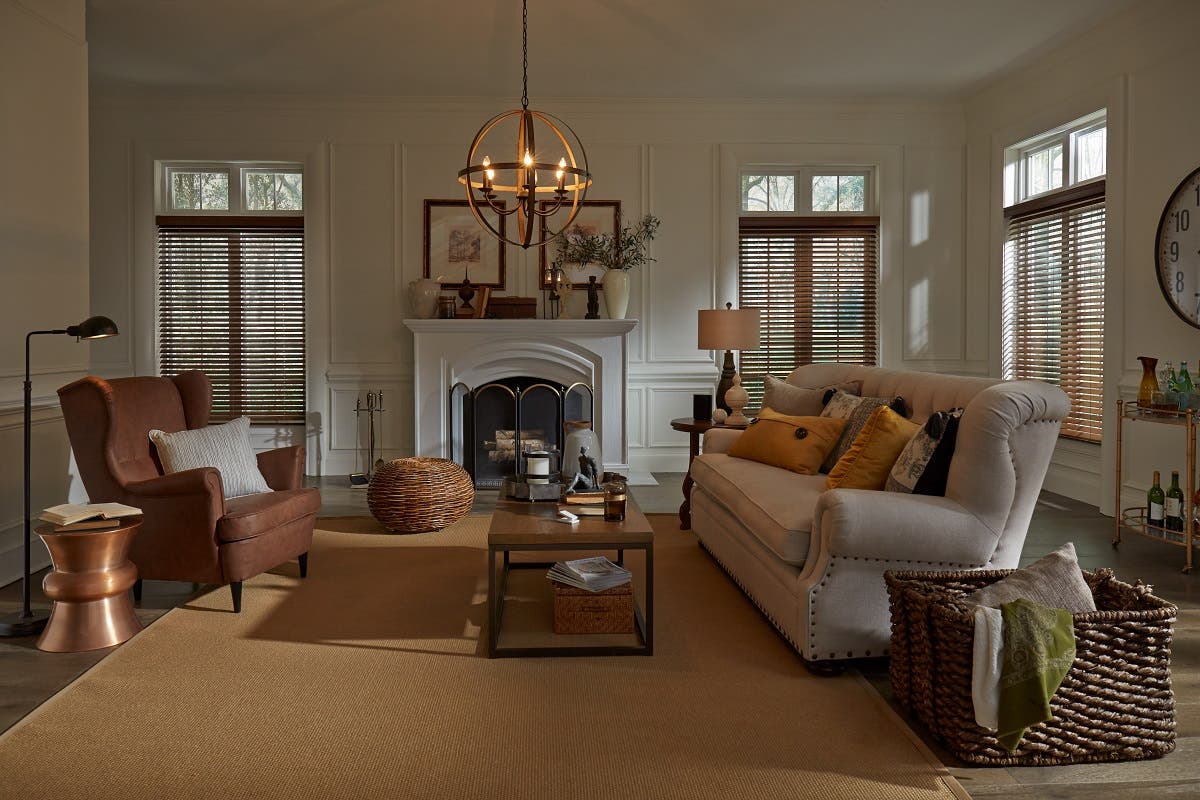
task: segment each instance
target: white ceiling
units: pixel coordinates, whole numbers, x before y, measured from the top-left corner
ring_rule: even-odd
[[[535,104],[538,97],[663,97],[778,98],[808,96],[944,97],[960,95],[1070,39],[1131,4],[1133,0],[757,0],[530,0],[530,92]],[[186,90],[215,93],[520,97],[520,2],[509,0],[87,0],[87,22],[93,85],[101,89]]]

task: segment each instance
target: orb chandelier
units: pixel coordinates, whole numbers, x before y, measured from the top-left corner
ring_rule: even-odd
[[[592,180],[582,143],[569,125],[551,114],[529,109],[528,86],[527,0],[522,0],[522,42],[523,48],[521,108],[503,112],[483,124],[472,141],[467,156],[467,166],[458,172],[458,180],[465,186],[467,201],[474,218],[497,239],[525,248],[545,246],[563,233],[579,213]],[[506,129],[511,137],[515,125],[515,137],[504,148],[512,147],[516,157],[510,161],[493,161],[486,153],[488,143],[502,137]],[[504,217],[515,216],[517,238],[510,238],[487,216],[486,211]],[[567,211],[562,223],[552,227],[550,218],[557,220],[559,211]],[[538,147],[539,137],[545,149]]]

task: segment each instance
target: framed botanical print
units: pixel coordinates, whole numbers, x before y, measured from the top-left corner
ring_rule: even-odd
[[[572,236],[592,236],[605,234],[616,235],[620,228],[621,202],[616,200],[584,200],[577,216],[561,237],[545,247],[540,248],[540,268],[542,288],[550,288],[547,271],[557,254],[563,237]],[[602,285],[605,268],[597,263],[583,265],[568,262],[562,265],[574,288],[586,288],[590,276],[596,276],[598,285]],[[561,214],[564,219],[569,213],[569,207],[564,206],[557,214],[550,216],[551,227],[556,227],[555,218]],[[543,217],[539,219],[541,237],[546,237],[547,218]],[[542,201],[542,209],[549,207],[549,201]]]
[[[505,246],[481,226],[473,216],[466,200],[449,200],[425,199],[424,204],[424,245],[423,278],[440,278],[442,288],[449,289],[460,286],[464,277],[469,278],[473,286],[504,290],[506,282]],[[503,234],[505,230],[505,217],[498,215],[498,230]]]

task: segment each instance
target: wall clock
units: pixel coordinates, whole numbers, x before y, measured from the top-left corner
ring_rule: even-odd
[[[1155,251],[1157,277],[1164,296],[1176,314],[1193,327],[1200,328],[1200,167],[1182,181],[1171,196],[1163,211],[1156,236]]]

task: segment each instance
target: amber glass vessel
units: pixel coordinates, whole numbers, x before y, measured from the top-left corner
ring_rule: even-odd
[[[1156,373],[1158,359],[1150,357],[1137,357],[1143,368],[1143,374],[1139,386],[1137,401],[1138,407],[1149,407],[1152,403],[1153,394],[1160,389]]]

